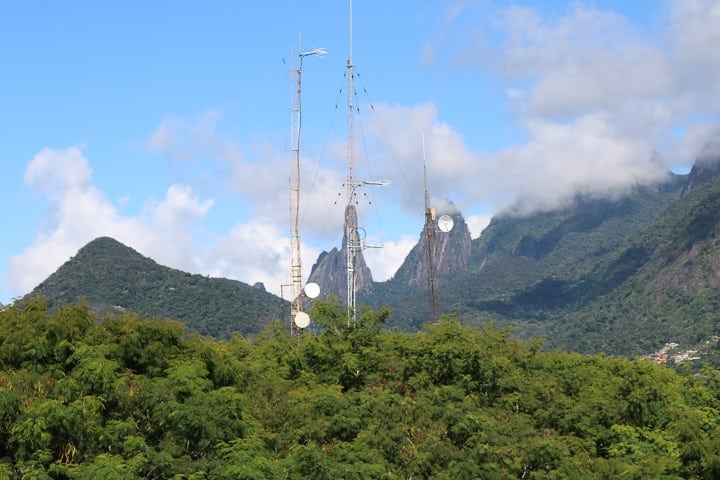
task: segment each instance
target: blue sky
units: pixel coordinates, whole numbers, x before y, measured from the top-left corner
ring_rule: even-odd
[[[0,304],[27,293],[94,237],[109,235],[163,264],[191,272],[263,283],[276,294],[289,279],[289,199],[291,74],[299,49],[327,48],[325,58],[306,58],[303,71],[302,203],[303,266],[305,277],[320,251],[339,245],[342,219],[346,110],[345,64],[348,54],[348,5],[345,1],[268,2],[211,1],[101,2],[4,1],[0,3],[0,61],[4,73],[0,93],[0,151],[3,233],[0,245]],[[391,276],[420,234],[423,220],[422,140],[425,136],[431,195],[437,207],[449,200],[464,214],[475,238],[492,215],[507,211],[519,214],[566,205],[577,192],[616,195],[639,183],[658,182],[668,169],[688,166],[718,128],[720,97],[720,0],[644,1],[395,1],[354,1],[353,54],[359,110],[355,132],[357,175],[390,179],[391,187],[367,190],[360,203],[360,220],[371,242],[385,247],[365,254],[377,280]]]

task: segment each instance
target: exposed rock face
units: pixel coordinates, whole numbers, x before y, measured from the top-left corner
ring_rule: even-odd
[[[461,213],[456,212],[444,212],[453,217],[455,227],[449,232],[440,232],[435,225],[435,229],[433,255],[435,277],[439,284],[459,273],[467,270],[471,251],[471,236],[466,223]],[[425,225],[418,242],[411,251],[396,274],[395,280],[422,289],[428,289],[429,267],[428,242]],[[438,212],[437,219],[443,212]]]
[[[351,239],[354,244],[360,244],[357,227],[357,213],[354,205],[347,205],[345,212],[345,233],[343,237],[341,249],[334,248],[329,252],[322,252],[313,266],[308,281],[317,283],[321,289],[321,297],[326,298],[332,296],[336,296],[344,302],[347,297],[347,231],[353,232]],[[356,250],[355,272],[356,292],[372,292],[372,274],[365,261],[361,250]]]

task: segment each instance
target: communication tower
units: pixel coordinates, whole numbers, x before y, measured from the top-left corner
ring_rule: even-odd
[[[290,329],[292,338],[299,338],[300,329],[308,327],[310,321],[309,317],[303,310],[303,303],[302,299],[303,285],[300,239],[300,146],[302,121],[301,100],[301,87],[302,65],[303,59],[308,56],[326,54],[326,49],[319,48],[314,50],[298,53],[298,66],[292,69],[296,83],[296,93],[291,110],[291,129],[294,140],[292,147],[292,163],[290,177],[290,215],[291,267],[290,271],[291,281],[291,306]]]
[[[430,200],[427,181],[427,164],[425,150],[425,139],[423,134],[422,141],[423,159],[424,194],[425,206],[425,231],[427,251],[428,275],[428,288],[430,320],[431,323],[438,323],[440,314],[438,286],[435,270],[436,221],[436,214],[435,209],[430,206]],[[437,227],[441,232],[446,233],[452,229],[454,224],[452,217],[448,215],[442,215],[437,221]]]
[[[369,180],[359,180],[354,176],[355,152],[354,125],[355,105],[353,50],[353,31],[352,0],[349,0],[349,52],[346,65],[347,83],[347,137],[346,158],[347,170],[345,183],[347,198],[347,205],[345,213],[344,230],[346,242],[346,275],[348,323],[356,318],[356,259],[363,249],[379,247],[366,244],[363,237],[359,234],[360,229],[357,224],[357,217],[352,210],[356,208],[353,204],[356,189],[366,185],[386,186],[391,183],[386,180],[373,181]]]

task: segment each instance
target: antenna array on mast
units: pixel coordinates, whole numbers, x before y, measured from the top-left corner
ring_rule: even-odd
[[[303,311],[302,296],[303,286],[299,228],[300,216],[300,146],[302,119],[301,102],[301,86],[302,62],[304,57],[314,55],[322,55],[326,53],[323,48],[298,53],[298,66],[292,69],[296,82],[296,93],[291,110],[291,128],[294,141],[291,148],[292,154],[292,166],[290,176],[290,202],[291,230],[290,234],[291,246],[291,308],[290,329],[292,338],[299,338],[300,329],[307,327],[309,323],[309,317]]]
[[[348,323],[356,318],[356,295],[357,291],[356,278],[356,266],[357,258],[361,251],[366,248],[376,247],[365,244],[364,238],[360,238],[356,212],[354,212],[353,200],[356,189],[365,185],[373,185],[380,186],[389,185],[390,181],[357,180],[354,175],[355,151],[354,124],[354,102],[355,98],[354,79],[354,68],[352,52],[353,42],[353,31],[352,0],[349,0],[349,52],[346,66],[348,87],[347,98],[347,143],[346,158],[347,170],[345,182],[347,198],[347,205],[345,213],[344,227],[346,255],[346,274]]]

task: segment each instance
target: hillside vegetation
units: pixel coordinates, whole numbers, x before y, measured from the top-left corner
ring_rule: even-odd
[[[582,341],[586,350],[624,351],[631,354],[645,352],[664,342],[677,341],[688,345],[699,344],[720,331],[720,291],[717,287],[720,282],[720,177],[715,176],[701,185],[685,198],[672,203],[646,228],[629,238],[613,255],[608,263],[599,268],[586,278],[585,287],[607,293],[582,306],[573,316],[565,315],[557,328],[558,343],[580,343],[568,338],[566,326],[572,322],[582,326],[587,335]],[[617,288],[605,290],[603,285],[615,278],[623,279]]]
[[[692,377],[643,361],[538,351],[538,345],[511,339],[508,331],[464,326],[449,317],[417,334],[394,333],[381,328],[387,312],[367,310],[349,327],[343,307],[317,302],[313,314],[319,332],[292,341],[283,325],[265,331],[251,343],[239,336],[223,341],[188,334],[179,323],[146,319],[130,312],[97,322],[86,305],[67,305],[50,315],[45,302],[34,300],[0,310],[0,478],[53,479],[419,479],[521,478],[526,479],[714,479],[720,477],[720,373],[709,368]]]
[[[630,192],[612,197],[578,197],[564,208],[521,217],[509,215],[495,216],[480,237],[472,241],[472,252],[467,271],[441,282],[441,302],[444,311],[460,313],[464,321],[480,325],[488,321],[514,326],[518,334],[524,337],[543,336],[550,345],[585,351],[586,346],[565,338],[570,343],[559,343],[551,335],[558,319],[565,318],[620,286],[628,278],[618,271],[608,272],[608,266],[614,261],[628,267],[625,273],[632,273],[631,266],[616,258],[630,238],[651,227],[669,206],[678,200],[687,178],[673,175],[665,184],[652,187],[639,187]],[[403,330],[415,330],[428,320],[427,293],[423,291],[408,292],[395,278],[376,288],[378,298],[367,298],[368,303],[375,305],[387,304],[394,310],[388,324]],[[563,327],[578,330],[578,326],[569,320]]]
[[[156,318],[170,318],[184,323],[190,331],[221,338],[237,333],[254,336],[281,316],[282,304],[279,298],[258,288],[237,281],[188,273],[166,267],[111,238],[102,237],[92,241],[79,250],[77,254],[33,290],[29,297],[40,296],[47,300],[51,309],[63,304],[72,304],[83,298],[97,312],[121,312],[126,309]]]
[[[638,187],[628,194],[614,198],[580,197],[563,209],[523,217],[495,216],[480,238],[474,240],[468,270],[441,284],[441,303],[443,311],[456,313],[468,324],[481,325],[492,322],[502,326],[512,326],[521,338],[544,338],[545,348],[559,348],[585,353],[603,353],[630,356],[652,353],[668,342],[678,342],[689,348],[699,345],[720,332],[720,239],[720,177],[717,169],[700,166],[688,176],[672,176],[666,183],[651,187]],[[388,325],[401,330],[416,331],[428,320],[427,291],[412,291],[392,280],[376,288],[377,298],[364,298],[369,304],[390,306],[393,310]]]

